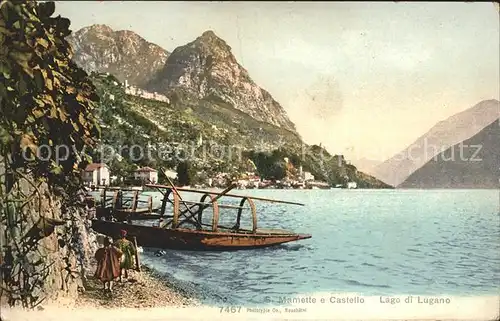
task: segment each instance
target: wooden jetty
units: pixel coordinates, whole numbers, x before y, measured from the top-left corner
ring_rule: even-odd
[[[102,216],[98,219],[93,220],[92,226],[95,231],[110,236],[115,237],[119,235],[120,230],[126,230],[128,234],[136,238],[138,245],[145,247],[151,247],[169,249],[196,250],[211,250],[222,251],[259,248],[311,238],[310,234],[298,234],[291,231],[259,228],[257,224],[257,215],[254,200],[268,202],[298,205],[302,206],[305,204],[258,197],[251,197],[227,193],[237,185],[233,184],[222,192],[206,191],[202,190],[177,188],[173,185],[146,184],[145,186],[158,190],[164,196],[158,212],[137,213],[137,211],[121,212],[114,211],[112,215]],[[228,208],[237,210],[235,224],[229,227],[219,224],[219,208]],[[252,220],[252,229],[247,229],[240,228],[240,221],[244,209],[250,209]],[[179,192],[186,192],[202,194],[200,202],[184,201]],[[240,198],[239,206],[228,204],[219,204],[218,200],[222,197]],[[211,225],[201,222],[207,208],[211,208]],[[132,221],[157,219],[157,224],[145,225],[136,224]],[[170,215],[166,213],[167,206],[173,209]]]

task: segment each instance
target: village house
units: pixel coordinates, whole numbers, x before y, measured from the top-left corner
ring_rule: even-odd
[[[153,93],[128,84],[129,83],[126,79],[124,85],[125,89],[125,93],[130,95],[142,97],[143,98],[155,100],[164,102],[169,103],[169,98],[164,95],[160,94],[156,92]]]
[[[351,181],[347,183],[347,188],[350,189],[356,189],[357,187],[357,183],[353,181]]]
[[[164,170],[164,172],[165,176],[173,180],[177,178],[177,172],[173,170],[169,169],[168,169]]]
[[[304,171],[303,170],[302,166],[300,166],[299,171],[299,176],[301,180],[306,182],[309,181],[314,181],[315,177],[310,172]]]
[[[158,182],[158,171],[150,167],[143,167],[136,170],[135,170],[134,174],[134,178],[148,183],[153,183],[153,184]]]
[[[87,165],[84,171],[82,176],[84,183],[90,186],[105,185],[110,185],[110,173],[109,168],[106,164],[102,163],[93,163]]]

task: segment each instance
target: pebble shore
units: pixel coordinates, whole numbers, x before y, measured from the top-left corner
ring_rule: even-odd
[[[170,283],[168,279],[158,274],[153,270],[143,265],[140,272],[134,271],[129,271],[129,279],[122,282],[115,281],[113,285],[113,292],[111,295],[103,290],[103,283],[93,277],[89,277],[84,284],[85,289],[80,293],[76,301],[75,308],[91,307],[106,308],[147,308],[173,306],[196,306],[200,304],[194,299],[189,297],[188,293],[183,293],[182,289],[177,289]]]

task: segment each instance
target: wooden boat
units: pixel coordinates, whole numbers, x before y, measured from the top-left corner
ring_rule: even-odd
[[[115,218],[121,221],[125,220],[129,217],[133,217],[145,214],[150,214],[159,209],[158,208],[154,209],[153,206],[152,197],[148,196],[146,201],[139,199],[139,190],[134,187],[130,188],[108,187],[101,190],[100,195],[101,203],[96,209],[96,218],[100,219],[101,218],[110,219]],[[132,195],[128,196],[124,196],[124,192],[132,192]],[[142,203],[146,203],[146,207],[138,207]]]
[[[227,192],[237,186],[233,184],[221,193],[192,189],[184,189],[171,186],[147,184],[146,186],[158,189],[163,195],[162,205],[159,213],[131,213],[127,216],[97,219],[92,221],[92,228],[97,232],[114,237],[118,237],[120,230],[125,230],[131,236],[136,238],[138,246],[168,249],[195,250],[206,250],[223,251],[261,248],[311,238],[310,234],[298,234],[290,231],[258,228],[256,210],[253,200],[300,205],[304,204],[270,199],[229,194]],[[235,225],[231,227],[219,225],[219,208],[234,208],[238,210]],[[245,203],[251,211],[253,224],[252,229],[240,229],[240,221]],[[180,197],[180,191],[204,194],[198,203],[185,201]],[[218,199],[224,196],[241,198],[240,206],[218,204]],[[212,224],[202,224],[203,211],[209,206],[212,210]],[[158,226],[133,224],[134,220],[150,220],[158,219]],[[165,211],[168,204],[173,205],[172,215],[166,215]],[[185,206],[181,211],[181,204]]]
[[[115,237],[119,235],[120,230],[126,230],[128,234],[136,238],[139,245],[144,247],[148,247],[183,250],[204,250],[223,251],[261,248],[299,240],[311,238],[311,235],[303,234],[296,234],[292,232],[277,230],[256,230],[255,232],[243,230],[225,231],[219,231],[215,232],[211,231],[196,230],[179,228],[171,229],[153,226],[147,226],[100,220],[94,220],[91,227],[96,231],[100,233]]]

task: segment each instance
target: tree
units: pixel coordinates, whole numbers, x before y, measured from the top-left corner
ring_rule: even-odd
[[[271,153],[265,153],[261,152],[255,153],[253,151],[249,153],[249,157],[253,162],[257,168],[260,175],[264,178],[279,180],[283,179],[286,175],[286,170],[287,166],[284,160],[285,154],[281,151],[275,150]]]
[[[78,177],[78,164],[83,160],[89,161],[88,155],[85,151],[94,147],[100,132],[93,112],[98,99],[94,86],[85,72],[71,60],[72,54],[71,47],[65,39],[70,33],[69,27],[70,21],[60,16],[51,17],[55,10],[55,4],[51,2],[39,3],[28,1],[4,1],[0,1],[0,89],[0,151],[6,162],[6,169],[30,168],[34,176],[48,178],[51,182],[62,181],[67,183],[68,178]]]
[[[275,180],[281,180],[286,177],[286,165],[284,161],[277,161],[273,163],[272,163],[268,169],[267,174],[268,177]]]
[[[70,254],[76,242],[72,231],[76,231],[74,211],[67,209],[75,206],[73,200],[81,184],[79,169],[86,161],[90,161],[88,152],[95,147],[100,131],[93,111],[99,99],[93,86],[86,73],[71,60],[72,54],[70,45],[64,38],[70,34],[70,20],[57,16],[52,18],[55,8],[54,2],[16,1],[0,0],[0,162],[0,236],[11,245],[14,253],[10,271],[13,280],[22,280],[22,282],[7,282],[0,292],[8,294],[9,304],[15,305],[18,300],[26,307],[33,307],[43,301],[40,292],[48,283],[45,279],[49,273],[60,276],[61,270],[53,268],[42,240],[49,236],[57,241]],[[56,190],[64,196],[60,208],[52,200]],[[66,230],[58,236],[53,233],[56,225],[61,225]],[[59,212],[64,213],[69,224],[55,216]],[[66,255],[66,269],[70,269],[70,263]]]
[[[181,161],[177,166],[177,179],[178,183],[180,186],[184,186],[191,185],[193,177],[193,169],[191,165],[188,161]]]

